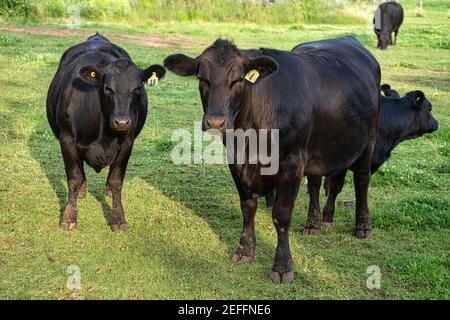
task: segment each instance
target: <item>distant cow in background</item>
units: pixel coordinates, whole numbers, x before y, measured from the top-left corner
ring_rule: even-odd
[[[375,173],[383,163],[388,160],[394,148],[403,141],[413,139],[421,136],[426,133],[430,133],[438,130],[438,122],[432,115],[432,105],[425,95],[422,91],[417,90],[409,92],[402,98],[394,96],[381,96],[380,107],[380,123],[376,142],[371,161],[371,174]],[[324,186],[328,194],[328,198],[323,211],[323,215],[322,226],[329,227],[332,225],[335,207],[335,201],[337,196],[341,191],[343,187],[347,170],[344,170],[339,173],[331,177],[326,177]],[[390,85],[383,85],[382,87],[387,88],[398,95],[397,91],[390,89]]]
[[[153,81],[164,76],[165,70],[161,65],[153,65],[143,71],[134,64],[125,50],[113,44],[99,33],[90,37],[85,41],[70,48],[63,54],[58,69],[49,89],[47,99],[47,117],[53,133],[59,140],[68,182],[68,200],[61,221],[61,227],[69,231],[77,226],[77,196],[81,198],[86,195],[86,179],[84,169],[84,161],[99,173],[105,166],[110,166],[106,187],[111,191],[113,199],[111,222],[111,230],[116,231],[124,230],[127,226],[121,200],[121,192],[127,166],[134,142],[144,125],[147,115],[148,103],[144,84],[149,78]]]
[[[375,12],[375,16],[373,20],[375,34],[377,35],[378,41],[377,47],[381,49],[386,49],[390,45],[395,45],[397,40],[397,36],[404,17],[403,7],[398,2],[386,2],[381,4],[380,5]],[[394,41],[392,41],[392,31],[395,35]]]

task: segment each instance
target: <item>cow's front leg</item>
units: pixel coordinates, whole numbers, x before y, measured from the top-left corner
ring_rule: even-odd
[[[320,233],[321,225],[321,218],[319,198],[320,194],[321,180],[321,176],[308,176],[308,192],[310,197],[308,214],[306,223],[303,234],[308,235],[315,235]]]
[[[112,164],[108,175],[107,184],[111,192],[112,196],[112,207],[110,227],[115,232],[119,231],[123,231],[127,229],[127,224],[121,199],[121,195],[123,183],[126,171],[128,160],[131,154],[131,146],[125,156],[120,162]]]
[[[265,197],[266,207],[269,211],[272,211],[276,196],[276,189],[272,189]]]
[[[254,220],[256,212],[257,206],[257,199],[243,199],[241,198],[240,202],[243,219],[243,230],[240,239],[238,248],[235,254],[232,259],[232,263],[236,264],[253,262],[256,244],[256,237],[255,233]]]
[[[282,172],[278,185],[276,198],[272,214],[274,226],[275,226],[278,240],[272,272],[271,278],[273,283],[277,284],[282,283],[288,284],[292,282],[294,278],[294,274],[292,270],[292,259],[289,242],[289,230],[292,214],[300,183],[301,177],[296,170],[295,172]]]
[[[71,230],[76,228],[77,224],[77,196],[82,185],[85,181],[83,170],[83,162],[78,157],[76,147],[75,138],[67,133],[61,133],[60,138],[60,144],[64,162],[68,186],[68,200],[61,219],[60,224],[61,228],[65,230]]]

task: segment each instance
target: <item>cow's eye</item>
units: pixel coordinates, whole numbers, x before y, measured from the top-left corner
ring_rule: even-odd
[[[237,83],[241,83],[244,79],[245,78],[239,78],[235,80],[230,83],[230,88],[237,84]]]
[[[198,77],[199,80],[201,84],[205,84],[205,85],[209,86],[209,84],[210,84],[208,80],[200,77]]]
[[[114,95],[114,91],[110,88],[109,87],[105,87],[105,92],[110,95]]]

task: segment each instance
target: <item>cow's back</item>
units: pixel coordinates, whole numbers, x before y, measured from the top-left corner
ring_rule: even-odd
[[[395,2],[385,2],[380,5],[381,17],[381,29],[386,31],[391,32],[399,28],[403,21],[404,15],[403,8],[399,3]]]
[[[298,104],[296,117],[301,118],[308,115],[303,121],[303,126],[307,127],[309,131],[304,131],[300,134],[308,136],[305,141],[304,152],[308,160],[305,170],[307,174],[327,175],[350,165],[362,154],[372,137],[379,111],[379,90],[381,73],[379,64],[370,52],[366,49],[352,36],[342,38],[305,43],[295,47],[292,51],[300,60],[300,73],[306,73],[299,76],[302,81],[299,85],[308,90],[302,90]]]

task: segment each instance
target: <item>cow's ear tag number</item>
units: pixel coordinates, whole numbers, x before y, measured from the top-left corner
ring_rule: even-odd
[[[151,86],[156,86],[158,84],[158,80],[159,80],[156,74],[156,72],[153,72],[151,77],[148,80],[148,84]]]
[[[245,76],[245,79],[250,82],[253,83],[255,83],[258,78],[259,78],[260,74],[258,70],[252,69],[254,70],[250,70]]]
[[[91,78],[96,78],[96,72],[92,71],[90,74]]]

